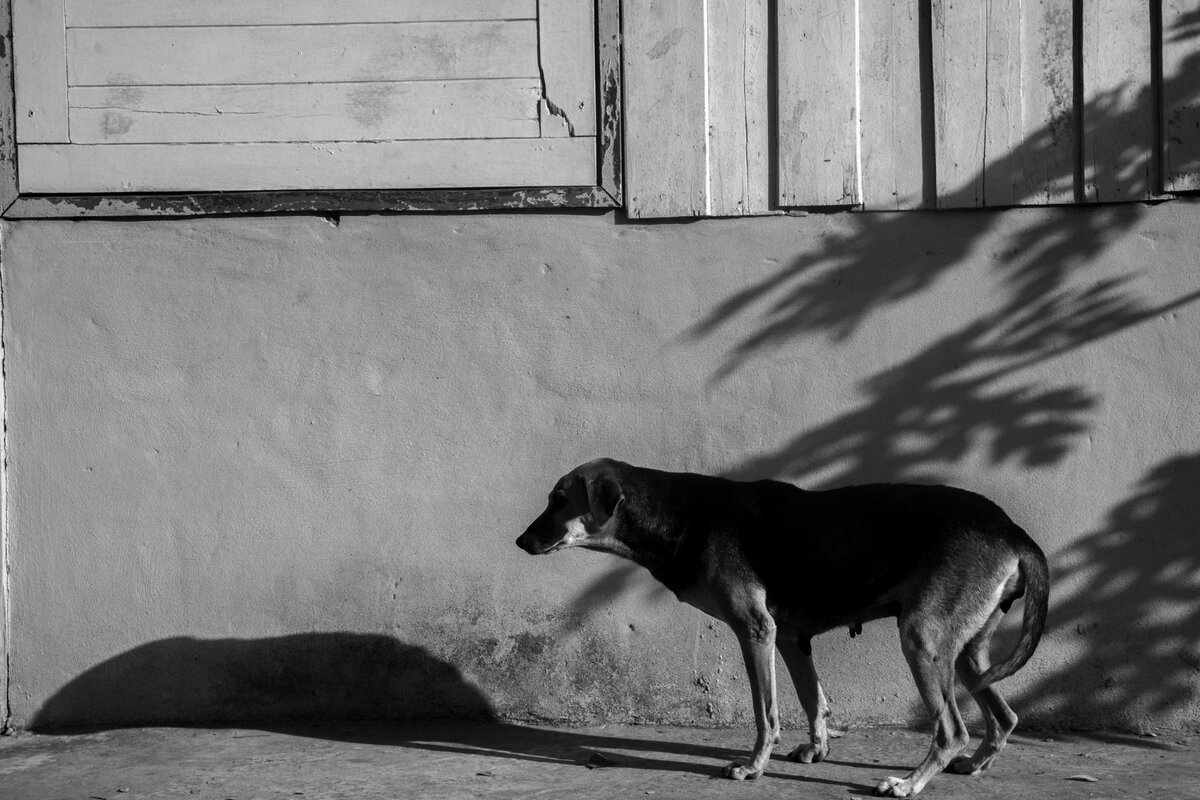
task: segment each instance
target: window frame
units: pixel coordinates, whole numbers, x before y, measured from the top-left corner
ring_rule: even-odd
[[[16,143],[11,0],[0,0],[0,219],[214,216],[241,214],[476,211],[527,209],[613,208],[623,206],[622,153],[621,24],[620,0],[596,0],[597,130],[597,181],[596,185],[506,188],[358,190],[307,190],[224,192],[85,194],[21,194],[17,182],[19,166]]]

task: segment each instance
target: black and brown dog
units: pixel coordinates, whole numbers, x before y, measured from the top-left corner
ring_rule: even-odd
[[[992,684],[1016,672],[1032,655],[1044,628],[1048,597],[1048,567],[1041,549],[998,506],[980,495],[951,487],[898,484],[867,485],[811,492],[775,480],[740,482],[709,476],[644,469],[606,458],[582,465],[561,478],[550,493],[548,506],[516,542],[532,555],[579,547],[614,553],[644,566],[680,599],[729,624],[738,638],[748,669],[758,735],[751,755],[725,767],[724,774],[737,780],[760,776],[779,735],[773,649],[779,648],[809,720],[810,742],[794,749],[788,758],[807,763],[823,760],[829,751],[826,718],[830,712],[811,658],[811,637],[828,630],[846,626],[853,631],[869,620],[897,616],[902,649],[934,724],[932,748],[922,762],[904,778],[889,777],[876,787],[877,794],[900,797],[915,795],[940,770],[974,775],[989,768],[1018,719]],[[988,643],[1005,611],[1025,594],[1022,630],[1014,651],[1000,663],[988,667]],[[956,674],[980,707],[986,727],[983,741],[973,755],[955,757],[970,739],[955,702]]]

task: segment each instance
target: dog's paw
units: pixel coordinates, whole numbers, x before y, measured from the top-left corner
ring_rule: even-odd
[[[982,760],[978,760],[974,757],[958,756],[951,761],[949,765],[945,768],[945,772],[963,775],[978,775],[987,770],[991,763],[991,759],[987,758]]]
[[[801,763],[816,763],[822,761],[827,757],[829,750],[828,745],[819,746],[812,743],[799,746],[786,755],[788,760]]]
[[[912,790],[911,783],[904,779],[893,777],[888,777],[877,785],[875,789],[875,794],[879,796],[892,797],[909,797],[915,794]]]
[[[762,769],[752,769],[745,759],[739,759],[724,767],[722,771],[722,776],[735,780],[753,780],[759,777],[762,773]]]

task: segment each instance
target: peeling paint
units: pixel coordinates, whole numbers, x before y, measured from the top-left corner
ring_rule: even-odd
[[[676,46],[681,42],[686,32],[683,27],[677,27],[672,30],[665,36],[653,45],[647,53],[649,60],[658,60],[665,56]]]
[[[378,82],[376,83],[358,83],[349,93],[350,106],[349,111],[351,117],[362,126],[369,128],[375,128],[394,114],[393,102],[397,91],[395,83]]]
[[[104,136],[109,137],[119,136],[128,132],[133,125],[133,120],[122,114],[110,111],[103,114],[101,125],[101,129]]]
[[[572,207],[608,208],[617,204],[613,196],[602,188],[589,186],[536,189],[265,192],[225,193],[33,196],[19,197],[5,214],[7,218],[85,217],[114,218],[157,216],[189,216],[334,212],[485,211],[504,209],[550,209]]]

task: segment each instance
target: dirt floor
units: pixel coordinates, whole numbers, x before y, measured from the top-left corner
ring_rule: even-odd
[[[802,737],[799,731],[788,731],[765,775],[756,781],[739,783],[719,777],[720,767],[749,747],[750,731],[652,727],[547,728],[485,723],[440,722],[402,725],[357,724],[260,728],[142,728],[53,736],[24,734],[0,737],[0,799],[11,800],[133,800],[137,798],[193,798],[211,800],[347,798],[614,798],[839,798],[870,795],[876,782],[889,775],[901,775],[926,753],[928,736],[908,730],[877,728],[852,730],[834,741],[829,760],[817,765],[790,764],[782,755]],[[1199,738],[1181,734],[1093,736],[1029,732],[1015,736],[990,773],[974,778],[946,774],[933,779],[921,797],[1021,800],[1104,798],[1200,798]]]

